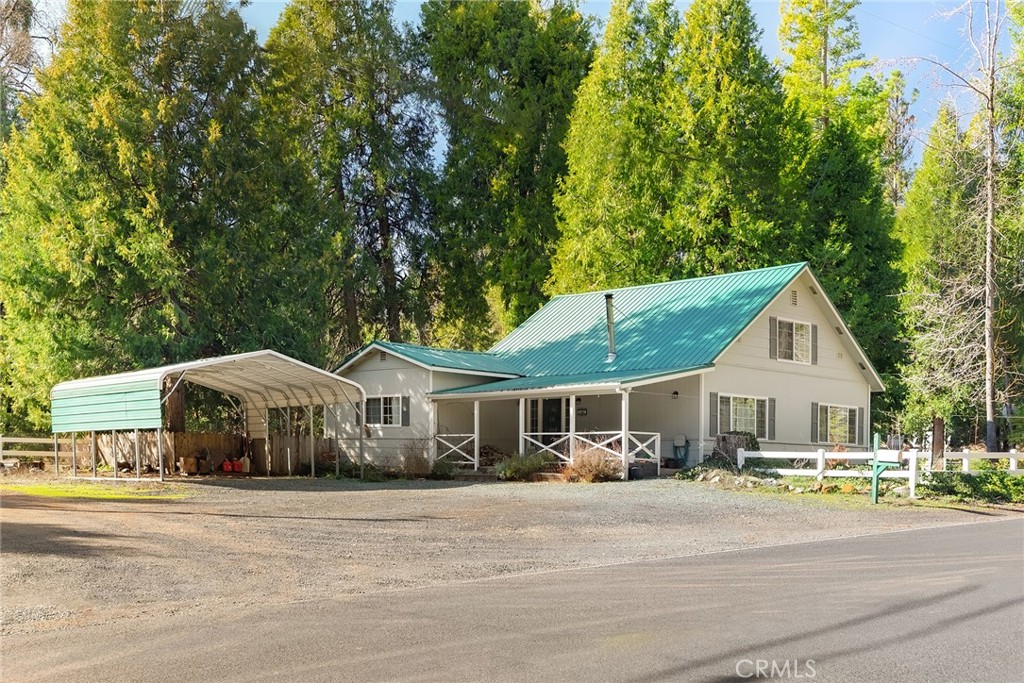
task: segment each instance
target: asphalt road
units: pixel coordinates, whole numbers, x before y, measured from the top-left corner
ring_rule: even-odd
[[[1024,519],[1012,519],[653,561],[518,576],[260,608],[193,610],[173,615],[153,614],[105,625],[6,637],[2,646],[2,681],[466,681],[731,681],[778,680],[994,683],[1024,681]]]

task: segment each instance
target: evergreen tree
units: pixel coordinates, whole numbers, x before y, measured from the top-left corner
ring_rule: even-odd
[[[193,8],[177,3],[101,3],[72,0],[59,54],[40,76],[40,94],[25,105],[25,130],[15,133],[7,149],[10,168],[2,198],[6,213],[0,227],[0,297],[5,313],[0,329],[12,408],[36,428],[48,426],[48,388],[62,379],[269,346],[316,361],[316,347],[308,332],[308,303],[302,297],[303,252],[273,202],[275,151],[256,136],[261,113],[253,97],[261,72],[256,34],[246,28],[237,11],[215,1]]]
[[[890,204],[885,200],[877,166],[869,156],[853,126],[843,118],[837,118],[816,137],[803,169],[804,182],[799,239],[806,259],[872,361],[883,374],[894,373],[903,357],[898,295],[902,289],[903,279],[898,268],[901,256],[901,244],[892,237],[893,215]]]
[[[978,175],[964,170],[982,168],[985,162],[966,134],[958,128],[956,114],[950,105],[944,105],[932,126],[921,163],[910,186],[896,224],[897,234],[906,246],[901,265],[907,280],[903,306],[909,330],[910,359],[902,373],[908,389],[905,420],[912,432],[930,425],[933,414],[949,419],[953,415],[973,413],[984,397],[984,270],[984,225],[977,212],[982,192]]]
[[[328,276],[322,295],[329,315],[326,335],[332,364],[374,336],[398,341],[425,327],[425,243],[428,228],[432,132],[423,94],[422,66],[409,36],[395,27],[392,17],[393,2],[374,0],[295,0],[285,9],[266,43],[272,70],[265,100],[272,126],[281,130],[289,142],[279,152],[304,168],[303,197],[296,197],[315,232],[330,243],[318,267]]]
[[[790,235],[792,219],[787,182],[796,159],[796,140],[804,137],[794,108],[787,105],[778,73],[759,48],[761,34],[747,0],[697,0],[687,11],[679,37],[679,47],[669,79],[678,86],[667,90],[666,115],[671,126],[670,153],[684,161],[673,199],[667,234],[679,254],[679,272],[686,277],[773,265],[790,258],[785,239]]]
[[[429,0],[422,7],[422,38],[447,139],[444,169],[438,196],[436,216],[439,238],[434,250],[444,288],[440,318],[450,331],[448,343],[482,346],[491,340],[490,330],[479,323],[489,316],[486,293],[491,286],[500,298],[499,322],[517,325],[546,301],[541,288],[550,271],[551,246],[558,237],[552,200],[558,179],[567,168],[563,144],[575,93],[592,59],[591,22],[580,14],[573,0],[557,0],[543,7],[529,0]]]
[[[782,230],[790,216],[785,170],[794,158],[792,143],[799,135],[792,109],[786,105],[779,76],[758,47],[759,33],[746,0],[699,0],[690,7],[682,23],[669,2],[616,2],[594,67],[582,85],[568,136],[569,172],[555,201],[561,213],[561,238],[550,285],[552,292],[647,282],[776,264],[791,255]]]
[[[853,11],[859,4],[859,0],[784,0],[780,6],[781,17],[779,35],[783,51],[791,57],[785,73],[784,82],[787,92],[801,103],[811,118],[820,127],[827,127],[830,120],[843,111],[856,92],[854,74],[869,64],[861,52],[859,33]]]
[[[555,293],[663,280],[674,250],[662,235],[670,214],[670,199],[678,179],[677,160],[667,154],[664,146],[668,136],[664,106],[670,65],[681,20],[670,1],[654,0],[649,6],[640,0],[618,0],[612,4],[610,17],[593,65],[580,87],[566,141],[568,171],[555,198],[561,232],[548,289]]]

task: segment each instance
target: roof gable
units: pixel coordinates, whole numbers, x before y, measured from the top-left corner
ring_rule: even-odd
[[[556,297],[489,351],[493,354],[508,361],[527,376],[571,375],[601,372],[644,371],[709,366],[780,292],[790,282],[806,268],[805,262],[764,269],[678,281]],[[604,293],[614,294],[616,358],[609,363]]]
[[[509,361],[489,353],[435,348],[396,342],[374,341],[364,347],[350,356],[335,372],[341,372],[351,367],[373,350],[388,352],[411,363],[429,369],[497,377],[515,377],[520,374]]]

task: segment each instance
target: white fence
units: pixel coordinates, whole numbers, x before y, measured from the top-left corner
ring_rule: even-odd
[[[780,451],[748,451],[737,449],[737,464],[741,468],[747,460],[755,459],[791,461],[807,461],[813,467],[770,468],[783,476],[813,476],[820,480],[826,477],[848,477],[871,478],[871,470],[828,468],[830,461],[843,461],[849,465],[870,465],[876,455],[872,452],[840,452],[820,450],[810,452]],[[908,451],[878,450],[879,461],[906,463],[906,467],[901,469],[886,469],[881,473],[880,478],[907,479],[910,498],[916,497],[916,490],[921,474],[932,472],[929,454],[914,449]],[[1009,459],[1009,473],[1017,475],[1024,474],[1024,470],[1018,469],[1018,455],[1016,449],[1005,453],[963,452],[944,452],[944,462],[953,459],[963,460],[962,469],[963,473],[977,474],[978,470],[969,470],[969,459],[1002,460]]]

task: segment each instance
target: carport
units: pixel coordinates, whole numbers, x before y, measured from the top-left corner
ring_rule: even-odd
[[[72,472],[77,476],[78,433],[89,433],[91,442],[92,472],[96,476],[96,436],[98,432],[111,432],[114,456],[113,477],[117,478],[118,432],[133,432],[136,479],[140,476],[140,431],[155,431],[160,481],[164,479],[164,421],[166,404],[184,382],[208,388],[223,394],[233,406],[244,414],[246,438],[252,440],[262,439],[268,477],[270,473],[270,411],[297,408],[305,409],[310,415],[317,406],[334,414],[333,406],[349,403],[359,416],[365,397],[362,387],[351,381],[271,350],[262,350],[117,374],[72,380],[58,384],[51,391],[52,433],[71,435]],[[311,474],[315,476],[314,437],[310,433]],[[360,431],[358,462],[363,463],[364,447]],[[335,470],[340,472],[340,453],[335,453]]]

